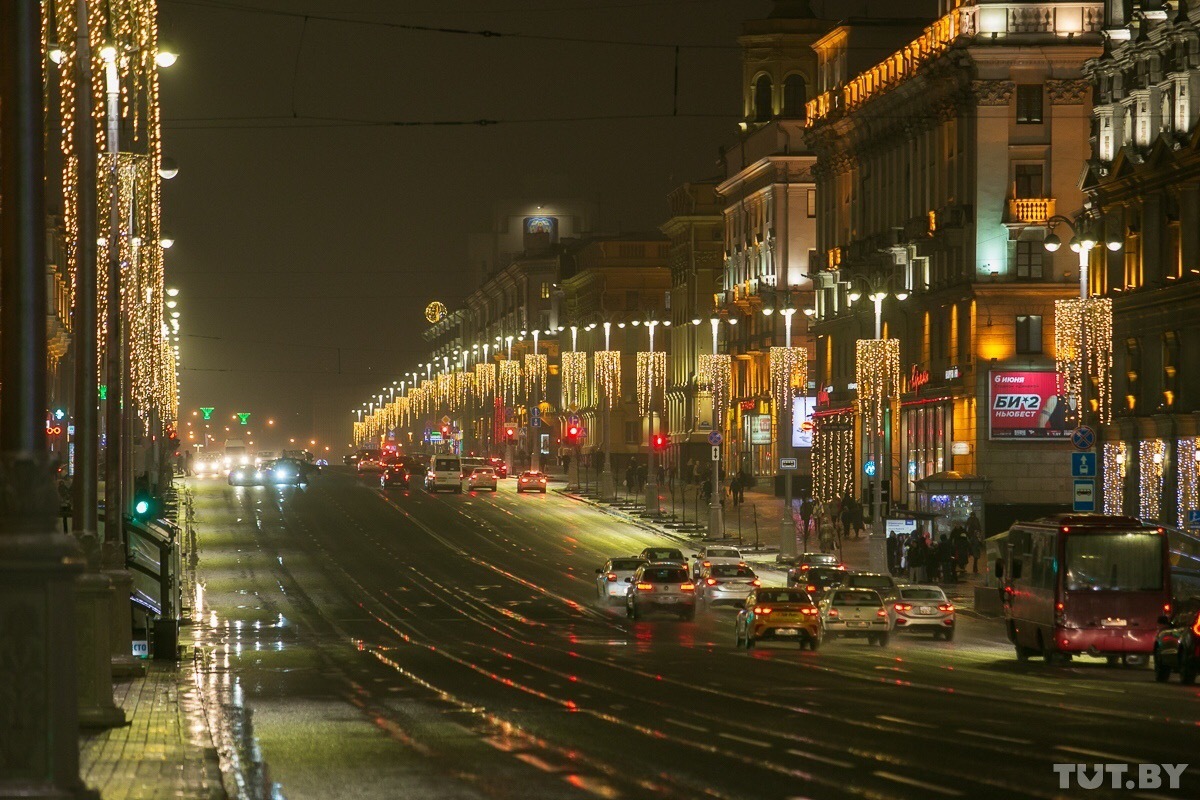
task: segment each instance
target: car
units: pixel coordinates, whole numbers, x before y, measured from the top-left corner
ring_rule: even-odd
[[[376,455],[370,456],[363,456],[358,459],[357,464],[357,470],[360,475],[379,474],[383,469],[383,463]]]
[[[641,551],[640,556],[648,562],[652,562],[664,564],[674,564],[685,567],[687,566],[687,559],[679,549],[666,547],[646,547]]]
[[[231,468],[228,475],[227,481],[230,486],[255,486],[262,485],[263,474],[261,466],[257,468],[247,465],[239,465]]]
[[[899,596],[900,584],[893,576],[881,573],[859,572],[848,572],[842,583],[842,588],[862,588],[875,590],[884,601],[893,601]]]
[[[761,581],[749,566],[743,562],[734,564],[724,563],[711,564],[704,568],[696,581],[698,602],[710,607],[722,604],[735,605],[742,605],[749,594],[761,585]]]
[[[517,492],[520,493],[526,491],[539,491],[544,494],[547,492],[547,477],[544,473],[533,471],[525,471],[519,476],[517,484]]]
[[[694,618],[696,608],[695,585],[690,579],[686,567],[676,564],[653,563],[640,566],[633,576],[625,579],[628,586],[626,597],[626,611],[629,618],[638,619],[647,613],[656,610],[666,611],[677,614],[681,619],[690,620]]]
[[[702,548],[693,556],[692,569],[693,578],[699,577],[703,569],[713,564],[734,564],[743,563],[744,559],[737,548],[725,546],[707,546]]]
[[[508,468],[503,458],[499,457],[490,457],[487,461],[490,466],[494,469],[498,478],[505,479],[508,477]]]
[[[467,479],[468,490],[475,491],[486,489],[496,493],[498,484],[495,472],[491,467],[475,467]]]
[[[790,564],[788,570],[788,585],[796,585],[806,580],[805,576],[811,569],[832,569],[845,572],[846,568],[837,556],[825,553],[804,553],[785,562]]]
[[[836,636],[865,637],[868,643],[888,646],[892,622],[884,601],[874,589],[840,587],[827,593],[820,603],[821,618],[826,637],[831,640]]]
[[[475,457],[461,457],[461,479],[466,480],[476,468],[489,466],[485,458]]]
[[[433,455],[430,460],[424,481],[425,489],[432,494],[445,488],[457,493],[462,492],[461,475],[461,461],[458,456],[446,455]]]
[[[624,581],[636,573],[637,569],[646,564],[645,560],[637,556],[610,558],[603,567],[596,570],[596,583],[598,598],[603,601],[610,602],[614,599],[624,599],[630,586]]]
[[[266,462],[274,461],[277,457],[273,451],[259,451],[255,457],[255,464],[260,465]]]
[[[304,465],[294,460],[282,458],[271,462],[264,463],[260,469],[261,476],[262,485],[299,485],[305,481]]]
[[[197,478],[204,478],[208,477],[215,478],[220,476],[225,472],[223,462],[220,458],[207,458],[205,459],[199,459],[194,462],[192,467],[193,473]]]
[[[787,577],[787,586],[803,589],[816,599],[820,599],[829,589],[841,585],[847,573],[842,567],[814,566],[804,571],[794,570],[789,570]]]
[[[1200,670],[1200,598],[1193,597],[1179,604],[1173,615],[1159,617],[1160,629],[1156,635],[1153,654],[1156,681],[1167,682],[1172,672],[1178,672],[1182,684],[1193,685]]]
[[[893,622],[893,631],[897,633],[904,632],[932,633],[934,639],[943,638],[949,641],[953,639],[956,625],[955,608],[941,588],[935,585],[905,585],[900,587],[898,597],[891,603],[890,612]]]
[[[386,464],[380,475],[380,482],[381,488],[386,489],[395,487],[406,488],[410,486],[411,473],[409,464],[402,460],[398,459]]]
[[[818,650],[824,637],[823,626],[819,609],[808,593],[802,590],[773,587],[757,588],[750,593],[738,613],[735,623],[735,646],[751,649],[761,640],[797,641],[802,650],[806,645],[812,650]]]

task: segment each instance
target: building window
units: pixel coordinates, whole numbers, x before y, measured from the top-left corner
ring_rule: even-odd
[[[1017,241],[1016,246],[1016,274],[1018,278],[1029,280],[1039,280],[1043,278],[1043,265],[1044,247],[1042,243],[1037,241]]]
[[[754,87],[754,121],[763,122],[770,120],[772,113],[772,86],[770,76],[762,75],[756,81]]]
[[[1039,354],[1043,352],[1042,326],[1042,315],[1017,315],[1016,320],[1016,354]]]
[[[806,194],[807,204],[807,214],[808,218],[815,218],[817,215],[817,194],[815,189],[808,189]]]
[[[787,76],[784,83],[783,98],[783,112],[784,116],[795,118],[804,118],[806,114],[806,82],[804,76],[797,74],[792,74]]]
[[[1016,199],[1041,198],[1046,197],[1044,193],[1043,164],[1019,164],[1014,166],[1014,195]]]
[[[627,290],[625,294],[625,308],[627,312],[636,312],[640,310],[640,293],[636,290]]]
[[[1018,124],[1041,124],[1043,120],[1043,84],[1021,84],[1016,87],[1016,120]]]
[[[625,440],[625,444],[641,445],[641,423],[639,419],[634,421],[626,421],[624,425]]]
[[[552,284],[548,281],[543,281],[541,284],[540,295],[541,299],[549,299],[551,295],[551,290]]]
[[[1163,392],[1163,405],[1168,409],[1174,408],[1178,393],[1178,379],[1180,347],[1179,336],[1173,331],[1169,331],[1162,334],[1162,350],[1163,372],[1162,378]]]

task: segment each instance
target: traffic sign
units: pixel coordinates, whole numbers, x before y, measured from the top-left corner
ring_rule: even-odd
[[[204,420],[211,420],[215,407],[201,407],[199,410],[201,411]]]
[[[579,426],[581,423],[581,418],[576,414],[571,414],[568,418],[568,425]]]
[[[1081,426],[1072,431],[1072,442],[1075,447],[1080,450],[1089,450],[1095,445],[1096,439],[1096,433],[1094,429],[1088,426]]]
[[[798,459],[794,458],[780,458],[780,470],[798,470]]]
[[[531,419],[540,419],[541,414],[539,405],[534,405],[530,407],[530,415]]]
[[[720,462],[720,446],[712,446],[711,460],[714,462]]]
[[[709,445],[718,446],[722,443],[723,439],[722,434],[717,431],[712,431],[708,436]]]
[[[452,420],[448,415],[443,415],[442,419],[441,417],[441,422],[444,424],[449,424],[453,421]]]
[[[1094,478],[1097,474],[1097,457],[1096,453],[1088,451],[1089,452],[1076,452],[1071,454],[1072,476],[1078,478]]]
[[[1187,513],[1187,529],[1196,529],[1200,528],[1200,509],[1189,509]]]
[[[248,425],[248,421],[251,415],[251,412],[236,412],[236,416],[239,421],[239,424],[244,426]]]
[[[533,416],[531,420],[531,425],[534,427],[540,427],[542,423],[541,419],[537,416]]]
[[[867,460],[864,465],[864,471],[867,476],[873,477],[876,473],[876,465],[874,460]]]
[[[1085,479],[1076,478],[1073,483],[1073,510],[1076,512],[1095,512],[1095,481],[1089,478]]]

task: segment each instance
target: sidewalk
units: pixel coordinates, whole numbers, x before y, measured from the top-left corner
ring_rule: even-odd
[[[158,800],[162,798],[186,798],[190,800],[224,800],[227,796],[200,695],[194,664],[189,660],[179,664],[163,661],[148,661],[146,677],[116,683],[113,696],[131,722],[126,726],[82,735],[80,742],[80,771],[82,780],[105,800]]]

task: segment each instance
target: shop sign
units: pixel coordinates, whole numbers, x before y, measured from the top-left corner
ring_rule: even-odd
[[[771,444],[772,438],[772,419],[770,415],[763,414],[754,416],[750,418],[750,443],[753,445],[767,445]]]
[[[990,438],[994,440],[1060,440],[1069,438],[1076,425],[1077,415],[1066,397],[1060,395],[1058,373],[1051,371],[1006,371],[989,372],[989,424]]]
[[[957,364],[945,370],[944,377],[946,381],[958,379],[960,376],[960,370]]]
[[[922,387],[928,384],[930,379],[929,372],[920,368],[919,364],[913,364],[911,368],[909,379],[909,392],[916,392]]]
[[[970,454],[970,443],[966,441],[953,441],[951,445],[951,451],[954,456],[965,456]]]
[[[797,448],[812,448],[813,428],[812,414],[816,407],[816,402],[813,397],[799,396],[793,399],[792,420],[792,447]]]
[[[740,401],[740,409],[744,412],[749,411],[753,411],[756,405],[755,401],[752,400]]]

